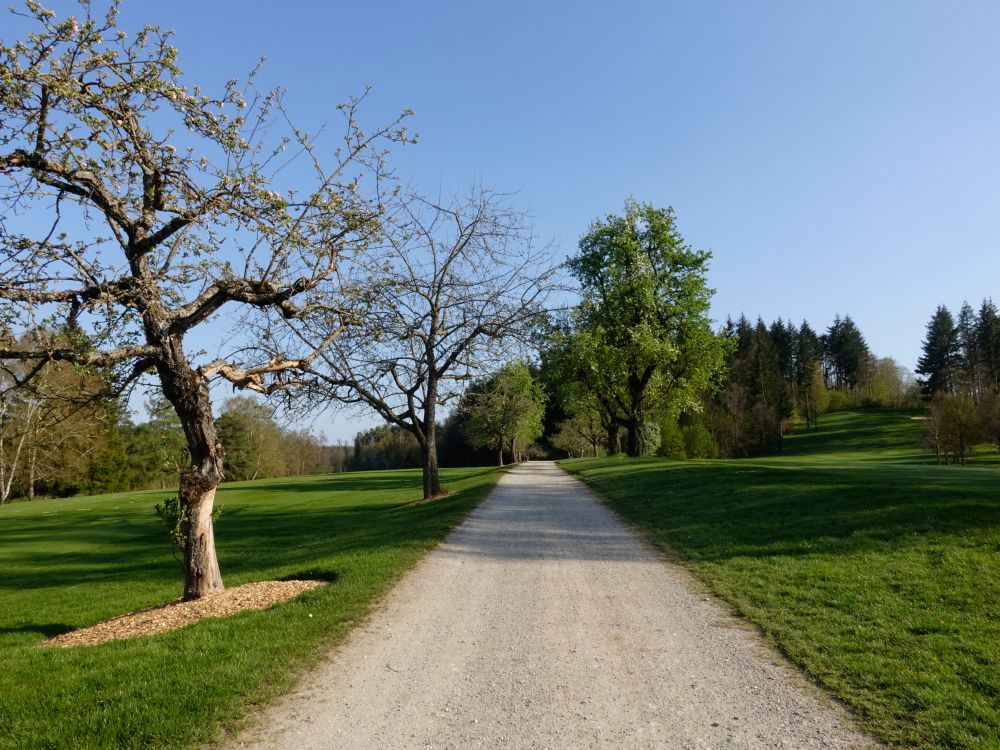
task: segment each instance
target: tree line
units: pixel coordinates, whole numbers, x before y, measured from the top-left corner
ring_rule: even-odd
[[[436,428],[437,443],[436,448],[442,466],[503,465],[508,461],[515,462],[540,453],[535,441],[544,435],[543,419],[547,398],[536,368],[523,359],[515,359],[503,365],[493,372],[472,382],[459,398],[455,409]],[[421,445],[407,430],[395,425],[382,425],[357,434],[354,441],[354,452],[348,466],[356,470],[417,467],[421,465]]]
[[[183,428],[169,402],[159,397],[146,402],[147,421],[134,423],[121,400],[111,394],[87,393],[94,385],[92,376],[64,366],[47,368],[44,377],[33,380],[31,390],[19,390],[14,397],[0,398],[0,504],[17,498],[58,497],[158,488],[174,488],[190,459]],[[281,426],[268,406],[246,396],[234,396],[226,401],[217,420],[219,438],[227,457],[226,479],[232,481],[344,471],[352,461],[349,447],[325,445],[322,436]]]
[[[813,427],[823,412],[855,407],[917,407],[920,388],[909,371],[891,358],[879,358],[871,351],[860,328],[849,315],[839,316],[819,333],[805,320],[799,325],[779,319],[770,324],[741,317],[716,330],[707,315],[711,293],[706,280],[708,253],[695,250],[684,242],[673,211],[629,200],[622,215],[610,215],[595,222],[580,241],[579,252],[565,263],[579,285],[580,303],[553,315],[536,332],[534,343],[541,356],[537,367],[515,360],[465,389],[453,414],[438,428],[448,464],[484,459],[481,451],[493,449],[496,463],[517,459],[530,450],[552,456],[615,453],[699,458],[756,456],[778,450],[785,435],[797,421]],[[379,433],[377,442],[365,445],[370,465],[398,465],[403,456],[394,433]]]
[[[928,323],[917,368],[920,378],[921,394],[931,403],[924,431],[924,444],[937,455],[939,461],[964,463],[976,444],[986,441],[993,442],[1000,448],[1000,314],[991,299],[984,299],[977,311],[967,301],[962,305],[957,320],[944,304],[938,307]]]

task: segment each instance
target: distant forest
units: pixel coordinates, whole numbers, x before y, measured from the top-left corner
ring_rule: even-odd
[[[945,450],[934,439],[941,410],[954,403],[973,414],[968,418],[981,424],[973,429],[975,440],[1000,443],[1000,399],[1000,317],[993,302],[986,299],[976,314],[967,303],[957,324],[942,307],[931,322],[917,374],[890,358],[872,353],[861,330],[849,315],[839,316],[820,333],[805,320],[799,325],[779,319],[769,324],[760,319],[727,320],[718,335],[729,342],[728,354],[713,387],[702,392],[694,405],[675,413],[661,413],[643,428],[648,437],[642,453],[675,458],[737,458],[780,452],[782,438],[794,428],[809,429],[825,413],[861,408],[928,408],[927,448]],[[534,457],[598,456],[608,454],[608,424],[596,407],[556,397],[567,388],[559,373],[548,370],[544,364],[532,367],[533,377],[543,385],[542,426],[537,439],[525,449]],[[361,469],[419,466],[419,447],[404,431],[386,425],[359,434],[346,466]],[[464,400],[440,428],[439,448],[442,465],[496,464],[496,455],[469,445],[468,424],[477,411]],[[624,435],[617,436],[619,452]]]
[[[825,412],[856,408],[927,408],[926,447],[948,460],[962,461],[975,442],[1000,442],[1000,320],[995,303],[985,299],[977,310],[965,303],[956,319],[943,305],[931,316],[917,373],[871,351],[860,328],[849,315],[838,317],[820,333],[807,322],[728,320],[716,335],[728,343],[723,367],[693,405],[655,415],[643,428],[646,440],[641,453],[677,458],[749,457],[779,451],[783,437],[796,426],[807,429]],[[147,421],[134,424],[120,399],[102,393],[100,378],[68,365],[53,366],[25,392],[0,404],[0,494],[3,500],[172,487],[189,460],[179,420],[163,399],[147,403]],[[477,439],[489,397],[495,400],[503,385],[497,374],[473,383],[437,431],[439,458],[442,466],[487,465],[515,458],[605,455],[609,450],[607,421],[585,396],[566,397],[567,382],[543,354],[541,364],[512,363],[496,371],[524,370],[530,392],[511,408],[514,423],[528,415],[528,426],[509,428],[507,439]],[[233,481],[295,475],[421,466],[421,450],[411,432],[386,424],[358,433],[351,445],[326,445],[316,434],[284,428],[267,405],[251,397],[236,396],[223,403],[217,426],[226,452],[226,478]],[[964,446],[950,447],[940,428],[941,417],[946,425],[957,420]],[[616,435],[618,451],[626,434]]]

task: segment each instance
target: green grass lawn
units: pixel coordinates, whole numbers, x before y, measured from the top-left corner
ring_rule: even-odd
[[[428,504],[404,507],[421,495],[420,471],[389,471],[226,484],[217,497],[224,509],[215,533],[226,585],[290,577],[321,578],[335,582],[271,609],[206,620],[174,632],[89,647],[46,649],[36,647],[44,638],[178,597],[183,577],[152,505],[170,494],[169,490],[22,503],[0,508],[0,748],[121,748],[178,747],[212,739],[224,727],[233,727],[254,705],[288,689],[300,670],[315,662],[369,612],[370,605],[488,493],[501,471],[481,468],[442,471],[450,497]]]
[[[909,412],[854,412],[826,416],[818,429],[791,436],[779,457],[734,461],[673,461],[657,459],[585,459],[562,462],[608,499],[610,504],[685,562],[708,586],[754,623],[795,662],[848,703],[870,731],[894,747],[945,748],[1000,748],[1000,470],[985,446],[971,466],[940,466],[913,448],[920,427]]]

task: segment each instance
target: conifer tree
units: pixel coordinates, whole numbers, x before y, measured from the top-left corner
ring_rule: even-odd
[[[1000,389],[1000,313],[991,299],[984,299],[977,315],[976,328],[976,347],[980,360],[979,374],[982,381],[982,389],[984,393],[997,393]]]
[[[795,366],[799,406],[801,413],[807,416],[807,424],[811,410],[810,400],[812,391],[810,387],[813,379],[814,371],[819,372],[822,378],[822,370],[821,365],[823,354],[823,346],[819,336],[804,319],[798,331]]]
[[[957,366],[959,370],[957,377],[957,385],[962,392],[968,395],[977,403],[980,399],[980,378],[978,373],[980,362],[980,357],[978,349],[977,324],[975,312],[969,302],[964,302],[960,310],[957,323]]]
[[[860,330],[848,314],[842,318],[838,315],[824,337],[825,348],[828,361],[828,370],[834,387],[852,390],[858,386],[862,380],[871,357],[871,353]]]
[[[940,305],[927,325],[927,333],[922,346],[924,352],[918,361],[917,374],[924,376],[920,381],[922,394],[929,399],[939,392],[954,393],[955,379],[960,361],[958,329],[951,313],[945,306]]]

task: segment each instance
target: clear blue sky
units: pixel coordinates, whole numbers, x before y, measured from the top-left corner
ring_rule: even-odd
[[[459,190],[477,179],[501,190],[519,191],[514,202],[532,214],[539,238],[554,238],[568,255],[592,219],[621,209],[626,196],[676,208],[681,231],[693,246],[713,250],[714,315],[784,317],[825,329],[837,312],[853,316],[875,352],[914,368],[926,322],[936,306],[1000,296],[1000,4],[993,2],[801,2],[483,3],[193,2],[149,3],[132,0],[122,12],[125,29],[145,20],[176,30],[183,68],[205,87],[246,72],[260,55],[268,57],[263,80],[287,87],[289,108],[307,130],[334,118],[334,104],[369,83],[374,89],[365,112],[373,124],[408,106],[421,141],[397,155],[398,172],[421,186]],[[326,434],[347,438],[357,427],[339,421]],[[53,5],[61,14],[72,5],[61,0]]]

